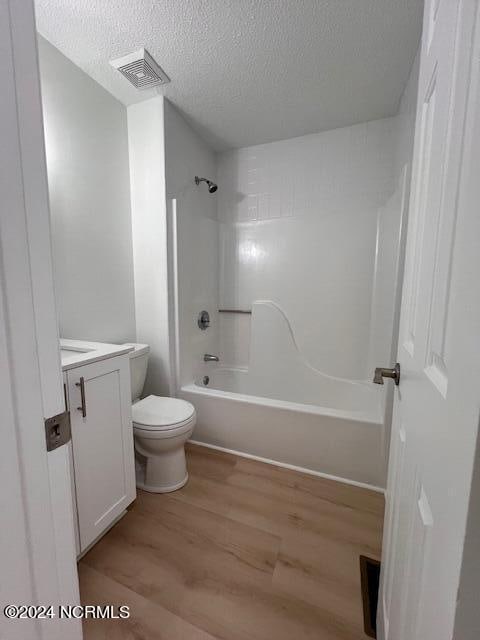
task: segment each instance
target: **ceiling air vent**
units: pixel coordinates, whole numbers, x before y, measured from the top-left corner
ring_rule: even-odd
[[[109,61],[111,65],[124,75],[136,89],[143,90],[170,82],[170,79],[155,61],[144,47],[138,51],[132,53],[117,59]]]

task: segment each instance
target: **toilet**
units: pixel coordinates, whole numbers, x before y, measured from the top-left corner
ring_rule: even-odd
[[[188,480],[184,445],[192,434],[196,420],[195,408],[192,404],[181,399],[152,395],[140,400],[146,375],[149,351],[149,346],[142,344],[129,344],[133,349],[130,353],[130,364],[132,399],[132,416],[136,458],[136,483],[138,488],[155,493],[164,493],[174,491],[184,486]]]

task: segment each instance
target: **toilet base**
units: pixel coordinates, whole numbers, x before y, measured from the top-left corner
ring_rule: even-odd
[[[188,481],[189,477],[187,473],[183,479],[179,482],[175,484],[168,486],[163,486],[161,487],[148,485],[137,478],[136,487],[147,492],[156,493],[167,493],[175,491],[185,486]]]
[[[174,491],[184,486],[188,480],[188,473],[184,446],[185,434],[165,439],[148,439],[135,438],[135,446],[137,455],[136,472],[136,487],[154,493],[166,493]]]
[[[139,489],[154,493],[168,493],[179,489],[187,483],[188,477],[185,450],[185,444],[191,435],[195,424],[195,415],[193,414],[189,419],[169,429],[157,427],[143,428],[134,422],[133,427],[136,456],[136,484]]]

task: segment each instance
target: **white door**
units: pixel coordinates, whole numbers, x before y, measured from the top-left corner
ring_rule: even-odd
[[[69,370],[67,374],[74,458],[76,496],[80,539],[80,552],[84,551],[93,542],[121,515],[136,496],[133,441],[131,425],[130,381],[129,356],[120,356]]]
[[[80,621],[61,622],[58,618],[42,620],[8,620],[3,614],[4,606],[26,604],[39,605],[78,604],[78,591],[69,471],[68,448],[64,446],[47,454],[43,419],[63,412],[64,404],[53,288],[48,201],[33,3],[27,1],[0,0],[0,60],[2,83],[0,95],[0,471],[2,475],[0,486],[0,542],[1,564],[0,591],[0,637],[4,640],[22,639],[68,640],[81,638]]]
[[[450,640],[453,636],[469,496],[479,420],[480,312],[478,277],[480,270],[479,156],[480,140],[479,49],[478,2],[474,0],[426,0],[421,56],[410,211],[398,350],[401,378],[395,394],[379,608],[379,638],[387,640]]]

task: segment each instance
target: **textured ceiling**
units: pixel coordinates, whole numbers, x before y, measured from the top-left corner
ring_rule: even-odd
[[[421,31],[422,0],[35,0],[39,32],[82,69],[125,104],[141,101],[160,92],[171,100],[204,138],[217,150],[263,143],[389,116],[395,113],[414,58]],[[147,48],[172,80],[164,88],[138,92],[109,64],[109,60],[143,47]]]

